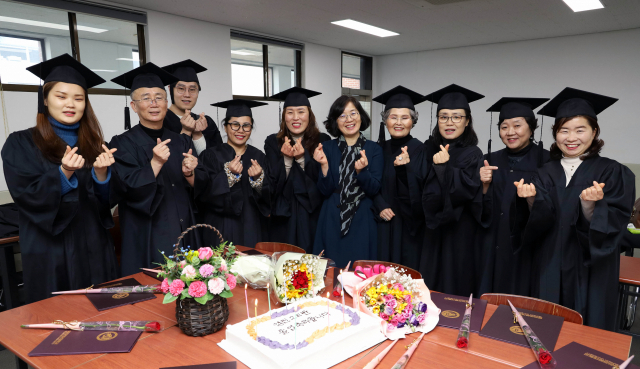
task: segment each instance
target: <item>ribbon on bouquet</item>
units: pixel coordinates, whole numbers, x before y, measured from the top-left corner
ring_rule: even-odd
[[[359,266],[356,267],[354,273],[355,275],[363,280],[365,280],[373,276],[385,273],[389,267],[385,266],[381,264],[377,264],[372,267],[369,264],[363,267]]]

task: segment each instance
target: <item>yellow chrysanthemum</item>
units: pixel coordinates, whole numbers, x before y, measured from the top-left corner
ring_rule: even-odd
[[[385,293],[389,290],[388,289],[386,285],[381,285],[378,290],[379,290],[379,292]]]
[[[379,314],[380,310],[380,307],[378,306],[374,306],[372,310],[373,313],[375,314]]]

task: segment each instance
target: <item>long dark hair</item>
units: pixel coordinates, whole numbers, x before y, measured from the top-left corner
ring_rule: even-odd
[[[475,132],[473,128],[473,119],[471,113],[469,109],[464,109],[465,114],[469,121],[463,132],[460,137],[456,140],[464,147],[477,145],[479,141]],[[439,124],[436,124],[432,132],[431,140],[433,140],[433,144],[438,147],[444,143],[444,140],[439,130]],[[436,115],[436,121],[437,119],[437,113]]]
[[[313,155],[313,151],[317,148],[319,142],[320,132],[317,125],[316,118],[311,108],[307,106],[309,114],[309,118],[307,127],[304,132],[302,139],[303,146],[307,152]],[[280,129],[276,136],[279,147],[281,147],[284,143],[284,138],[288,136],[291,141],[293,146],[293,138],[286,124],[285,118],[286,114],[286,109],[283,109],[280,124]]]
[[[342,115],[346,107],[350,103],[352,103],[358,111],[360,115],[361,121],[360,132],[365,130],[371,125],[371,120],[369,116],[356,98],[351,96],[343,95],[335,100],[330,109],[327,118],[328,119],[323,122],[329,134],[334,137],[338,137],[342,134],[338,127],[337,119]]]
[[[77,145],[80,153],[85,160],[84,168],[91,168],[96,158],[103,152],[102,145],[104,142],[103,134],[98,120],[91,106],[88,95],[85,90],[85,102],[86,104],[83,115],[79,122],[78,137]],[[32,130],[32,136],[35,144],[46,159],[54,163],[60,163],[66,149],[67,144],[55,133],[48,119],[49,115],[48,108],[46,105],[44,114],[37,114],[36,125]],[[43,97],[46,100],[50,92],[57,82],[44,83],[43,90]]]
[[[604,140],[599,139],[600,129],[597,119],[589,116],[578,115],[578,116],[569,117],[556,119],[556,120],[552,129],[552,134],[555,141],[556,135],[565,123],[577,117],[582,117],[587,120],[590,126],[595,132],[595,136],[590,146],[580,157],[581,161],[593,157],[598,156],[604,145]],[[561,159],[563,154],[562,152],[555,142],[550,146],[550,158],[553,160],[557,160]]]

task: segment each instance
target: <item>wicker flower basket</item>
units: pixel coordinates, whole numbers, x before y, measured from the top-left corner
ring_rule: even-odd
[[[226,298],[216,295],[214,298],[203,305],[199,303],[192,298],[181,299],[176,300],[176,317],[179,328],[187,335],[196,337],[203,336],[217,332],[224,326],[229,316],[229,310]],[[190,227],[181,234],[174,246],[174,254],[177,254],[179,250],[179,244],[187,233],[196,228],[204,227],[212,230],[217,233],[221,243],[223,243],[224,239],[218,230],[213,226],[204,224],[198,224]]]

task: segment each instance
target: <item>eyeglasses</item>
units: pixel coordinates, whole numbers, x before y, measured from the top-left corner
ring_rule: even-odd
[[[438,122],[441,123],[447,123],[450,118],[453,123],[459,123],[463,120],[461,119],[467,117],[465,116],[461,116],[455,115],[455,116],[448,117],[450,116],[438,116]]]
[[[175,89],[179,95],[183,95],[187,90],[185,87],[186,86],[177,86]],[[199,92],[198,88],[194,87],[190,87],[188,90],[188,91],[190,95],[197,95]]]
[[[338,117],[338,122],[345,122],[349,116],[352,120],[358,119],[357,118],[359,115],[359,113],[354,111],[355,112],[353,112],[349,114],[343,114]]]
[[[411,117],[401,117],[395,116],[397,117],[390,117],[389,116],[388,121],[394,124],[400,122],[401,122],[404,124],[408,123],[411,121]]]
[[[226,123],[226,125],[229,125],[233,131],[238,131],[241,127],[244,132],[249,132],[252,130],[253,126],[252,124],[242,124],[242,125],[238,122],[228,122],[230,123]]]
[[[152,105],[155,102],[158,106],[161,102],[166,101],[166,98],[164,97],[159,97],[153,98],[149,97],[145,97],[145,98],[137,100],[133,100],[131,101],[138,102],[148,105]]]

